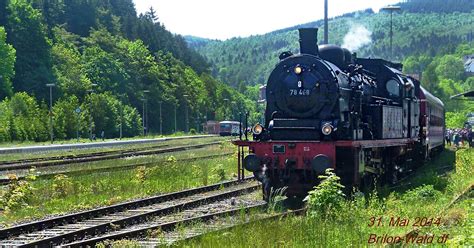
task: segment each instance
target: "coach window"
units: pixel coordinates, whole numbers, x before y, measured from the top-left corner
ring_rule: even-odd
[[[399,97],[400,95],[400,88],[399,84],[397,80],[392,79],[388,81],[387,81],[386,85],[386,89],[390,95],[390,96],[394,96]]]

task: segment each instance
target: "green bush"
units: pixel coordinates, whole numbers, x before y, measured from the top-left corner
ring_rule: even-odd
[[[11,181],[6,188],[4,193],[0,198],[0,208],[3,208],[8,213],[13,210],[28,206],[28,202],[32,199],[34,189],[31,183],[32,181],[36,180],[36,176],[34,174],[34,169],[31,169],[25,180],[19,180],[15,174],[9,174],[8,177]]]
[[[53,190],[53,197],[63,197],[69,194],[73,191],[73,183],[71,179],[66,175],[62,174],[57,174],[59,175],[55,175],[53,182],[52,188]]]
[[[340,178],[333,171],[333,169],[327,169],[325,175],[320,175],[319,178],[322,179],[321,183],[314,187],[314,189],[308,193],[308,196],[304,200],[308,205],[308,214],[313,217],[320,216],[328,215],[328,217],[335,213],[342,208],[345,200],[345,196],[342,190],[344,186],[340,184]]]

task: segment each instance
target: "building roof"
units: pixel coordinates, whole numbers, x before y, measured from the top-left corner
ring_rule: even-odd
[[[474,90],[472,90],[467,92],[466,92],[455,95],[450,97],[451,99],[463,97],[470,97],[474,98]]]

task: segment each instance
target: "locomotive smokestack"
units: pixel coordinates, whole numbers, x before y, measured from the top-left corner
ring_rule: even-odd
[[[317,56],[319,54],[317,42],[318,42],[317,36],[318,30],[318,28],[300,28],[299,31],[300,52],[301,53],[309,54]]]

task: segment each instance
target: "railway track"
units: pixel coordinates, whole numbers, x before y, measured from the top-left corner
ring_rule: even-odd
[[[223,211],[224,206],[233,204],[226,204],[226,200],[231,202],[237,197],[256,190],[261,186],[252,178],[248,178],[240,182],[233,181],[147,198],[86,211],[23,224],[0,230],[0,244],[4,247],[37,247],[63,245],[74,247],[89,244],[93,244],[112,237],[125,237],[131,233],[137,233],[142,234],[148,230],[156,229],[159,221],[161,226],[167,222],[169,228],[173,226],[167,216],[185,216],[190,213],[195,213],[202,218],[211,218],[210,213],[225,215],[224,214],[236,213],[240,208],[237,204]],[[247,207],[261,207],[264,203],[247,204]]]
[[[455,204],[459,201],[465,196],[469,194],[470,192],[474,190],[474,184],[471,184],[471,185],[465,188],[462,192],[457,195],[440,211],[437,216],[443,216],[447,210],[448,210]],[[403,236],[403,240],[404,240],[408,237],[415,235],[416,235],[420,232],[421,228],[417,227],[416,227],[414,228],[413,228]],[[399,243],[403,241],[398,242]]]
[[[198,222],[202,225],[192,226],[183,231],[179,230],[166,231],[158,237],[149,237],[134,239],[140,247],[153,247],[168,246],[183,241],[199,237],[209,233],[226,231],[238,226],[247,225],[258,222],[273,220],[275,220],[289,216],[305,214],[306,209],[301,209],[284,212],[274,213],[267,213],[263,212],[259,213],[255,213],[252,215],[252,219],[246,218],[243,220],[242,216],[231,215],[227,215],[226,218],[216,218],[208,220],[204,222]]]
[[[208,146],[217,145],[223,143],[220,141],[215,141],[217,142],[212,142],[194,145],[179,146],[167,148],[163,148],[143,150],[137,149],[122,151],[114,151],[80,155],[78,156],[62,156],[46,158],[41,158],[37,161],[31,161],[33,159],[29,159],[30,161],[26,162],[19,162],[7,164],[0,164],[0,171],[19,170],[24,169],[28,169],[32,167],[44,167],[77,163],[91,162],[96,161],[115,159],[136,156],[159,154],[181,151],[203,148]]]
[[[418,175],[419,175],[420,169],[425,168],[423,167],[428,166],[426,164],[421,167],[416,169],[406,176],[397,181],[394,185],[390,186],[389,189],[392,190],[402,187],[406,187],[411,185],[411,182],[406,182],[408,181]],[[444,166],[436,168],[433,168],[432,171],[433,172],[439,175],[445,175],[450,171],[455,170],[455,166],[453,165],[447,165],[449,166]],[[428,172],[423,172],[426,173]]]
[[[142,148],[138,148],[119,150],[115,150],[99,152],[94,152],[75,155],[62,155],[46,157],[41,157],[22,159],[5,161],[1,161],[0,163],[0,167],[7,165],[15,164],[34,163],[45,161],[58,160],[74,159],[91,156],[101,156],[109,154],[114,154],[122,152],[131,152],[146,149],[150,149],[161,148],[171,146],[168,144],[160,144],[158,145],[150,146]]]
[[[75,175],[87,172],[88,173],[103,173],[113,171],[132,169],[141,166],[151,166],[164,161],[153,161],[151,162],[139,163],[128,165],[117,166],[98,168],[94,168],[81,170],[65,171],[61,171],[44,174],[35,175],[36,177],[43,178],[49,178],[59,174],[71,175]],[[223,154],[218,154],[203,156],[189,158],[177,159],[177,162],[193,161],[197,160],[215,158],[231,155],[234,153],[221,153]],[[7,185],[13,181],[8,178],[0,178],[0,185]],[[17,176],[17,180],[23,180],[27,177],[23,176]]]

